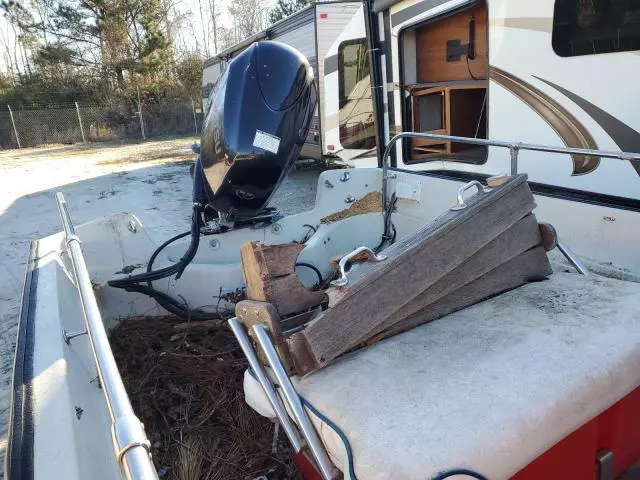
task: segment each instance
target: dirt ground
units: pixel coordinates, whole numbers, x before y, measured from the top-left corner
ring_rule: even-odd
[[[31,149],[0,151],[0,373],[0,473],[4,457],[16,331],[24,273],[31,241],[55,233],[61,229],[54,195],[57,190],[65,194],[73,222],[79,224],[95,218],[121,212],[134,212],[157,243],[187,229],[191,212],[191,180],[188,174],[188,166],[195,156],[189,147],[198,140],[195,136],[134,143],[113,142],[82,145],[60,145]],[[293,171],[275,195],[272,203],[280,208],[283,213],[290,214],[310,209],[314,203],[318,169]]]

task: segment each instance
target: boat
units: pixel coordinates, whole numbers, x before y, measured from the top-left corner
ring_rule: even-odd
[[[275,42],[256,42],[230,62],[214,91],[195,168],[192,230],[157,247],[134,214],[121,214],[74,226],[61,193],[57,198],[64,230],[33,243],[25,282],[14,373],[11,420],[6,462],[7,478],[157,478],[167,475],[154,461],[152,442],[125,386],[107,334],[128,320],[143,322],[173,315],[191,327],[224,315],[247,364],[242,381],[245,402],[261,416],[274,420],[289,442],[303,479],[469,478],[486,479],[637,478],[640,465],[640,368],[640,282],[640,257],[632,239],[640,226],[633,175],[640,154],[614,146],[605,151],[602,130],[590,133],[598,145],[540,143],[533,127],[512,138],[494,136],[491,122],[484,136],[418,128],[392,135],[382,88],[374,97],[380,166],[326,171],[320,175],[314,209],[284,218],[268,206],[271,196],[293,164],[308,132],[316,100],[311,66],[301,54]],[[467,2],[364,2],[373,84],[396,88],[393,82],[380,82],[382,65],[392,68],[377,44],[386,21],[399,25],[428,16],[464,21],[463,35],[481,31],[478,4]],[[523,21],[496,21],[512,8],[537,8],[550,14],[551,4],[494,0],[489,2],[489,39]],[[466,38],[444,38],[445,53],[455,63],[483,50]],[[417,108],[429,108],[433,92],[445,102],[455,102],[452,85],[415,87]],[[541,183],[534,161],[568,164]],[[558,97],[546,101],[553,112],[576,109]],[[581,2],[592,21],[603,13],[595,3]],[[469,163],[469,156],[487,154],[485,163]]]

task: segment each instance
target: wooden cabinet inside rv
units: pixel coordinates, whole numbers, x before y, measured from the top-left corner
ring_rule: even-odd
[[[402,33],[403,53],[403,81],[405,120],[404,129],[422,133],[482,138],[487,138],[487,115],[486,108],[488,76],[487,9],[485,3],[427,22]],[[443,140],[412,139],[407,142],[409,160],[420,160],[451,157],[465,161],[483,161],[486,156],[486,147],[455,143]]]

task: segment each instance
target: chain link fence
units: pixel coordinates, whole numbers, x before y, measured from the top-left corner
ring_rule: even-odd
[[[35,105],[20,107],[0,104],[0,149],[32,147],[49,144],[69,144],[79,142],[96,142],[123,139],[143,139],[161,136],[184,135],[198,135],[201,130],[203,115],[200,102],[192,100],[179,100],[165,103],[143,103],[134,106],[126,105],[89,105],[76,102],[68,104],[54,105]]]

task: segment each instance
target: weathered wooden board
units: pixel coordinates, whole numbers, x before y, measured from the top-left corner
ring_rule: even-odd
[[[480,250],[531,212],[535,206],[525,175],[517,175],[489,194],[476,195],[467,200],[467,208],[460,211],[448,211],[412,235],[403,239],[385,250],[388,260],[378,263],[362,265],[352,274],[344,296],[338,303],[308,325],[303,331],[291,336],[288,342],[297,367],[302,374],[322,367],[341,354],[363,341],[401,307],[412,300]],[[305,348],[308,354],[301,354]]]
[[[392,326],[407,317],[423,309],[441,298],[471,282],[524,252],[539,245],[542,241],[536,218],[533,214],[529,214],[489,243],[475,254],[423,292],[400,308],[370,334],[376,334]]]
[[[456,290],[432,304],[400,321],[388,329],[369,339],[366,343],[371,344],[419,325],[442,317],[446,315],[532,281],[539,281],[551,274],[552,270],[545,251],[543,247],[536,247],[521,254],[466,285],[462,288]]]
[[[304,248],[304,245],[296,244],[291,244],[264,246],[257,242],[246,242],[241,245],[241,256],[245,278],[248,284],[248,289],[255,292],[259,292],[264,290],[264,283],[265,279],[274,278],[294,273],[296,259]]]
[[[323,302],[325,298],[324,292],[309,290],[301,284],[295,272],[295,262],[304,245],[296,244],[289,244],[269,246],[262,245],[257,242],[248,242],[241,245],[241,256],[245,280],[247,284],[247,299],[271,303],[282,317],[308,308],[316,306]]]

